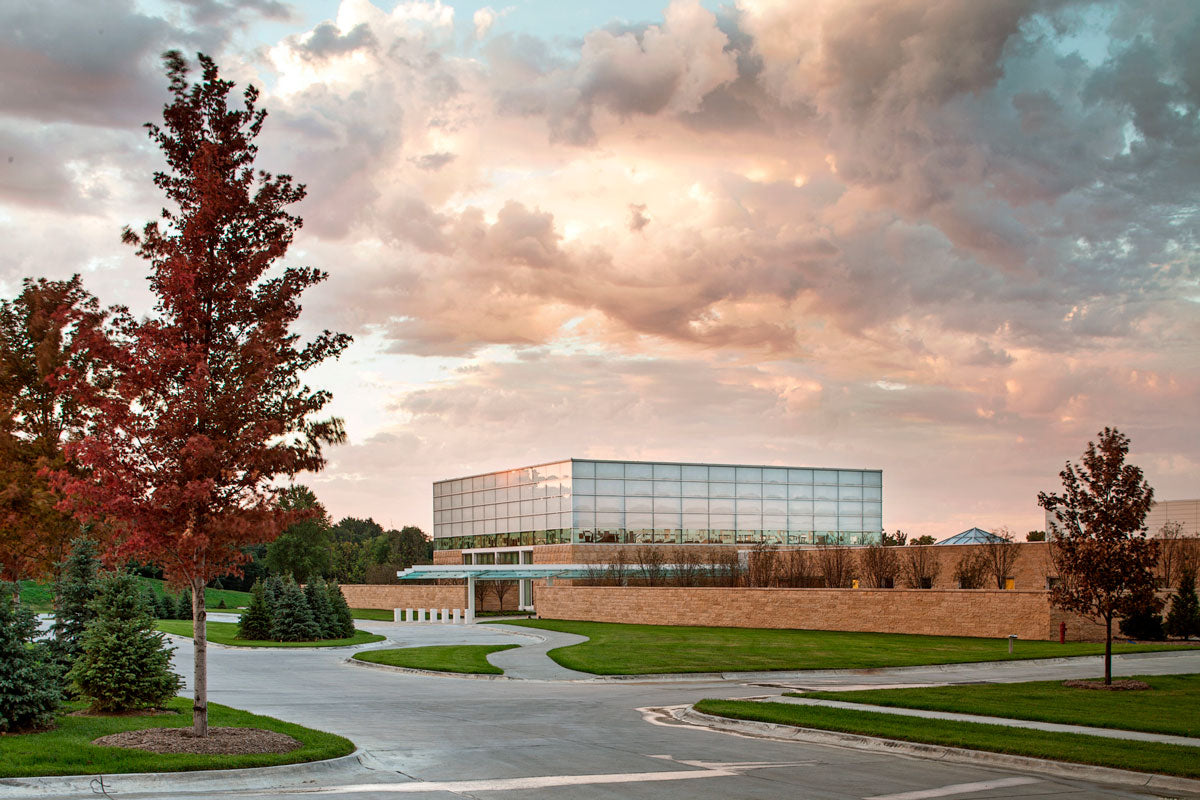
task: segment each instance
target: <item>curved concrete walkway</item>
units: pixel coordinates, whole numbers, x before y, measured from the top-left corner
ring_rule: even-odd
[[[504,671],[506,677],[529,680],[569,681],[594,679],[595,675],[569,669],[558,664],[547,655],[549,650],[582,643],[588,641],[588,637],[555,631],[497,624],[475,626],[495,630],[512,635],[522,636],[538,640],[527,643],[522,641],[520,647],[490,654],[487,661]]]

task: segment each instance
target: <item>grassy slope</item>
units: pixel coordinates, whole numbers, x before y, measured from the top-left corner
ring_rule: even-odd
[[[437,646],[376,650],[356,654],[354,658],[363,661],[394,666],[459,673],[482,674],[502,674],[502,670],[489,663],[486,658],[488,654],[511,649],[520,645],[462,645],[458,646]]]
[[[625,674],[886,667],[1089,655],[1103,653],[1103,644],[1018,641],[1014,655],[1007,654],[1008,640],[846,632],[641,625],[551,620],[531,620],[505,623],[586,635],[591,641],[550,651],[549,656],[564,667],[597,674]],[[1187,645],[1136,645],[1114,644],[1113,651],[1122,653],[1181,648]]]
[[[328,647],[354,645],[380,641],[387,637],[356,629],[355,636],[346,638],[323,640],[312,642],[286,642],[247,640],[236,639],[238,623],[209,621],[206,625],[207,640],[214,643],[228,645],[254,647]],[[192,637],[192,622],[188,620],[158,620],[157,629],[167,633],[188,637]]]
[[[20,583],[20,602],[37,613],[48,613],[53,611],[53,602],[54,596],[53,589],[50,584],[40,583],[23,579]]]
[[[1200,733],[1200,674],[1172,676],[1136,676],[1153,687],[1152,691],[1128,691],[1112,692],[1064,688],[1059,681],[840,692],[790,693],[795,696],[882,705],[935,710],[1197,737]]]
[[[1200,777],[1200,760],[1197,747],[1117,740],[1085,735],[1055,733],[982,724],[924,720],[918,725],[910,718],[880,713],[751,701],[703,700],[695,706],[701,712],[722,716],[941,745],[1189,777]]]
[[[101,747],[90,744],[95,739],[115,732],[156,727],[182,727],[191,725],[191,699],[175,698],[168,705],[179,714],[141,717],[82,717],[60,716],[54,729],[42,733],[0,736],[0,777],[183,771],[187,770],[255,767],[306,762],[346,755],[354,750],[353,743],[342,737],[213,703],[209,705],[211,726],[256,727],[284,733],[302,742],[303,747],[290,753],[276,754],[223,756],[155,753],[121,748]],[[66,706],[67,711],[84,707],[82,702]]]
[[[51,584],[31,581],[21,581],[21,602],[27,604],[38,613],[48,613],[53,611],[53,588]],[[223,599],[229,611],[249,604],[250,594],[245,592],[207,588],[205,593],[206,607],[210,610],[219,610],[218,605]],[[163,580],[139,577],[139,581],[144,587],[148,587],[158,595],[168,593]],[[171,597],[176,597],[179,592],[171,592]]]

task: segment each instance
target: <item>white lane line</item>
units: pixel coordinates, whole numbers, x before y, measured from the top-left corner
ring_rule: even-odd
[[[311,794],[352,794],[372,792],[382,794],[394,794],[436,792],[468,793],[488,791],[523,791],[537,789],[572,786],[672,781],[738,776],[736,771],[703,769],[699,770],[579,775],[540,776],[514,778],[449,781],[418,781],[395,784],[383,783],[337,786],[311,790]]]
[[[925,800],[959,794],[968,794],[1003,788],[1039,783],[1041,779],[1024,777],[1009,778],[968,783],[954,784],[928,789],[867,797],[862,800]]]

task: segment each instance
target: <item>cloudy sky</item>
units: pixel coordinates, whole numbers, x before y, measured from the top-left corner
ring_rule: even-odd
[[[1105,424],[1122,428],[1160,499],[1200,497],[1200,5],[1192,0],[1057,2],[938,0],[753,0],[657,3],[512,0],[511,4],[318,0],[6,1],[0,7],[0,286],[11,297],[25,276],[82,274],[101,301],[149,309],[144,267],[119,240],[120,228],[153,218],[162,202],[148,178],[159,162],[139,124],[156,118],[167,95],[158,54],[170,48],[213,54],[226,77],[260,86],[269,113],[259,165],[306,182],[305,226],[290,259],[326,269],[330,280],[305,297],[305,328],[350,331],[357,341],[340,361],[309,376],[332,390],[351,437],[322,475],[305,477],[331,512],[429,528],[431,480],[576,456],[883,468],[885,527],[944,536],[969,527],[1042,528],[1036,491],[1057,488],[1057,473]]]

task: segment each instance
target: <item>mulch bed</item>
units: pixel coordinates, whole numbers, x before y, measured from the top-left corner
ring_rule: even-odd
[[[94,740],[91,744],[142,750],[157,753],[178,753],[216,755],[229,755],[275,753],[286,753],[303,746],[301,742],[289,736],[276,732],[253,728],[229,727],[210,727],[206,738],[193,737],[192,728],[155,728],[122,732],[108,735]]]
[[[1073,680],[1064,681],[1062,685],[1068,688],[1075,688],[1108,691],[1148,690],[1153,687],[1142,681],[1129,679],[1113,680],[1110,685],[1106,685],[1101,681]]]

